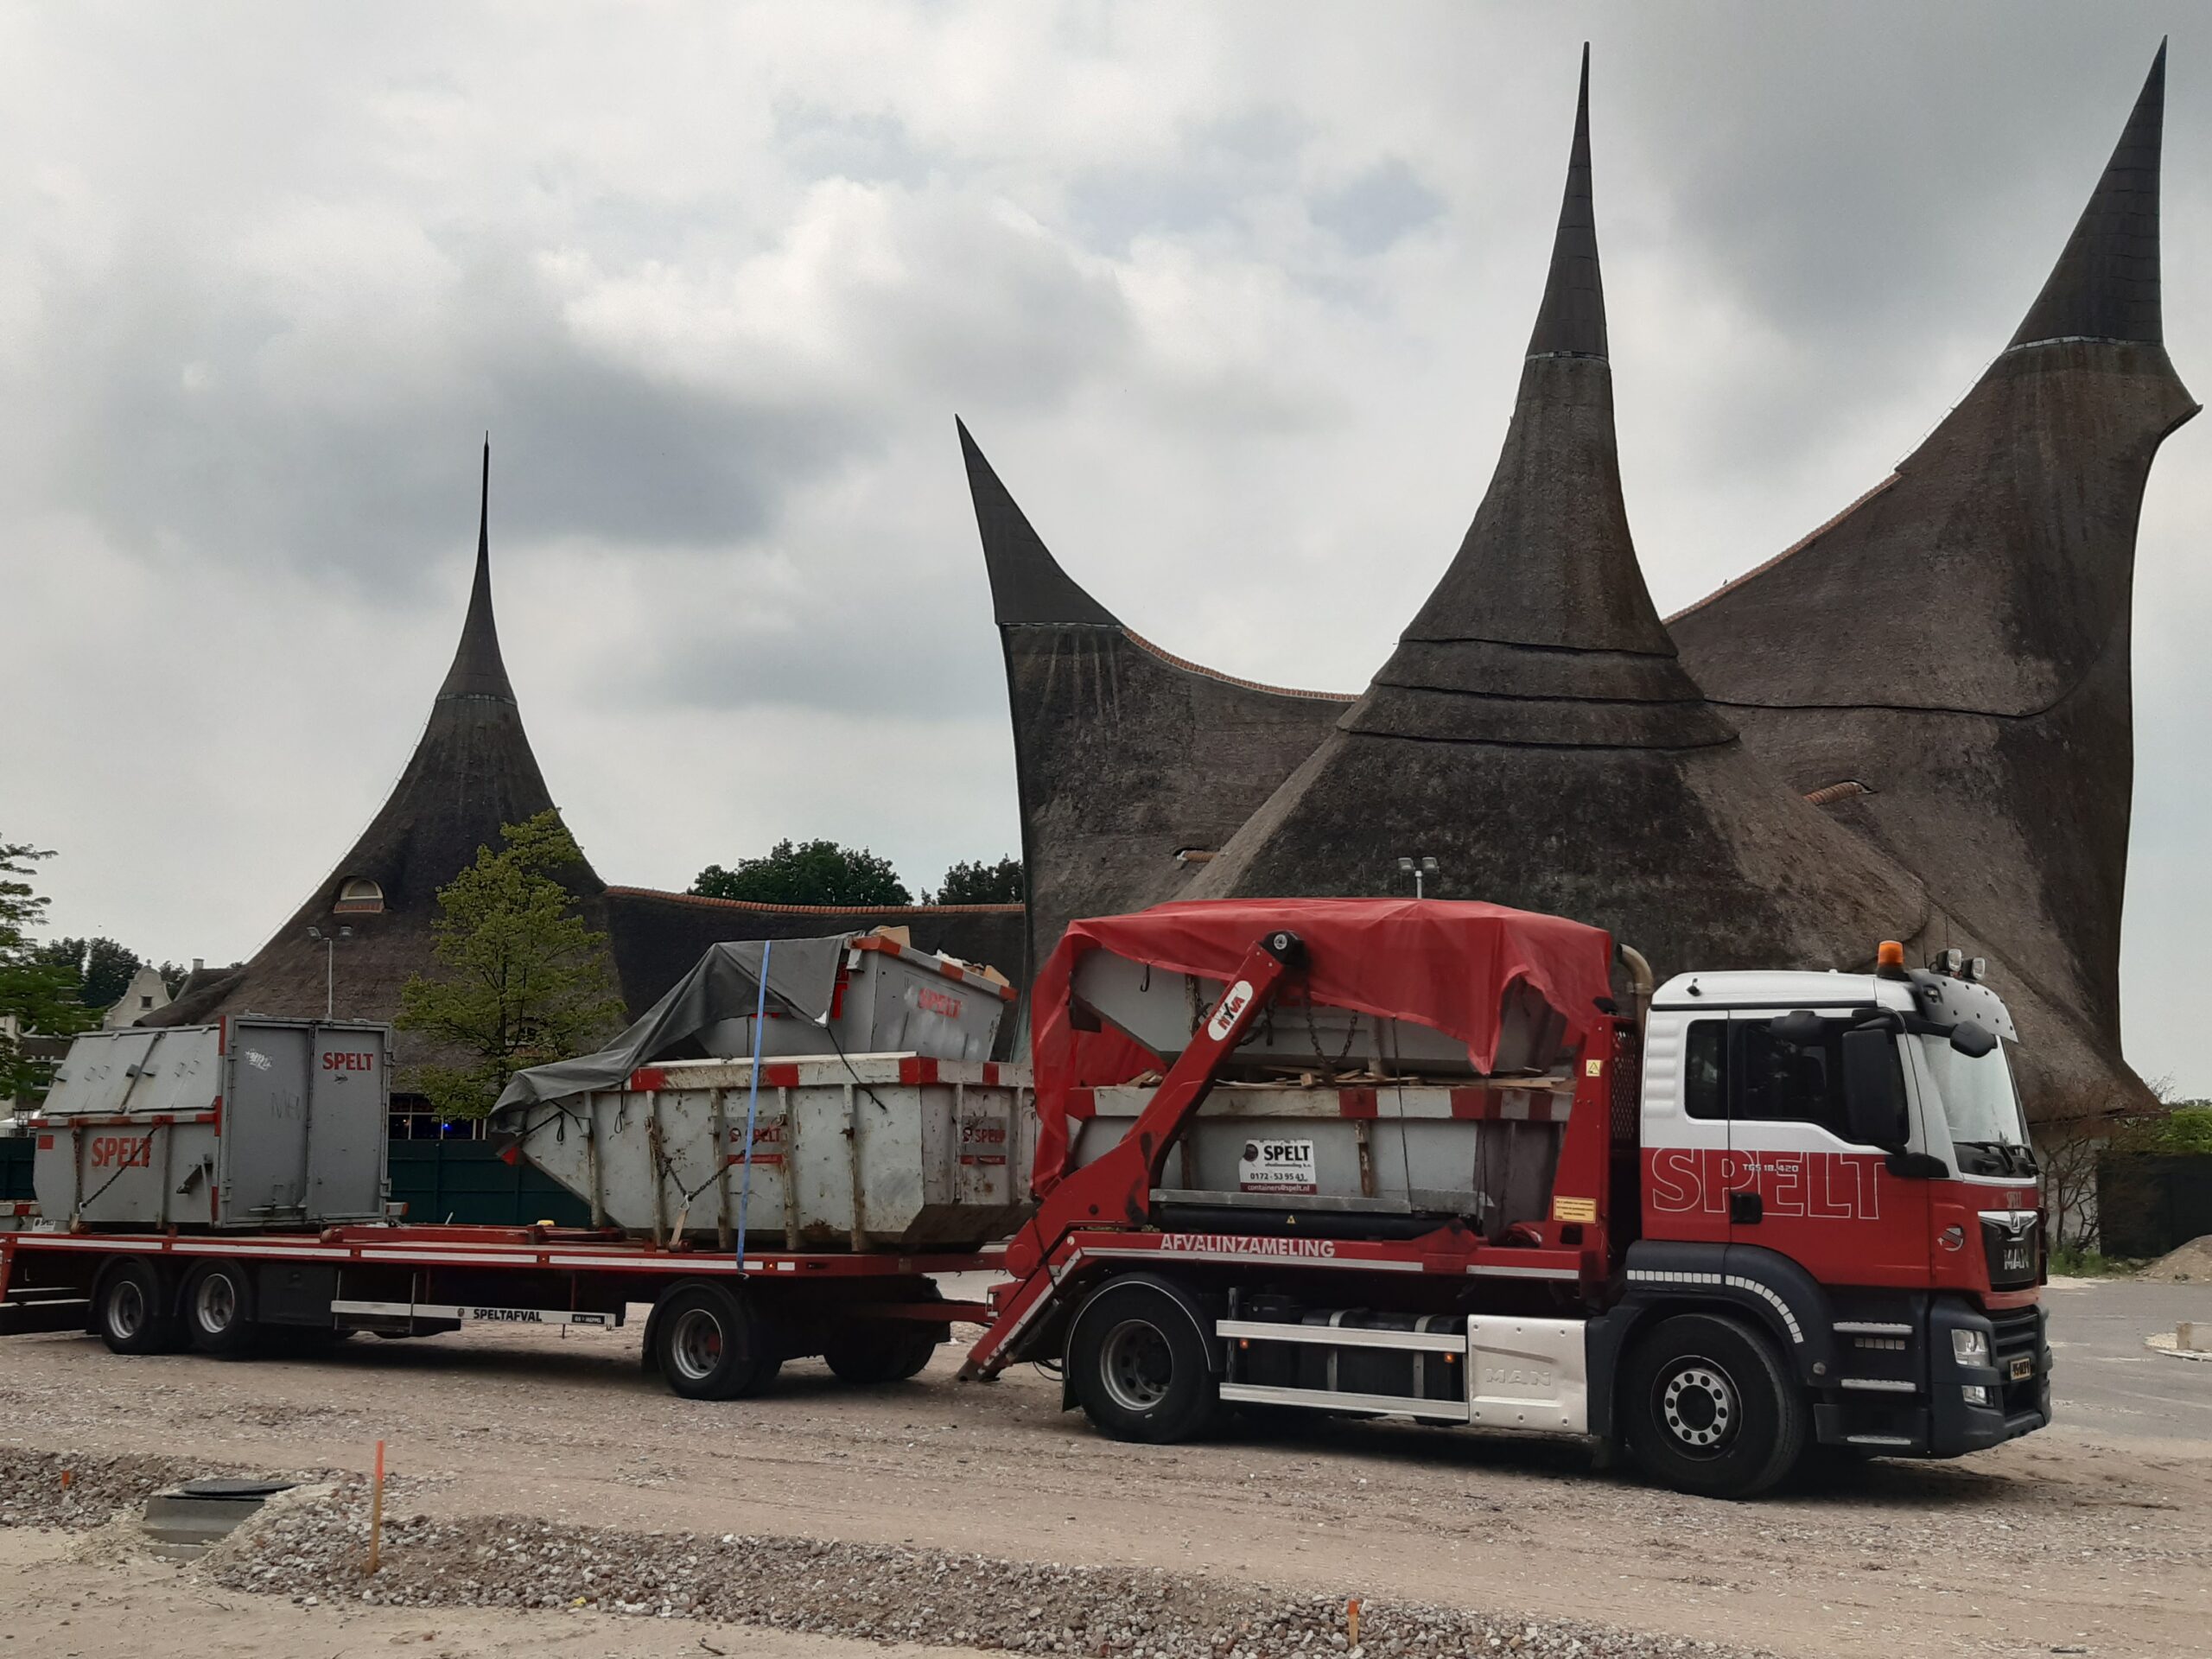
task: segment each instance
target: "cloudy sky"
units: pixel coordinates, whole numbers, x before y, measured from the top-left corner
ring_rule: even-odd
[[[610,880],[671,887],[786,836],[830,836],[889,855],[912,885],[1018,844],[1002,679],[952,422],[961,413],[1063,563],[1133,626],[1177,653],[1278,683],[1360,687],[1454,550],[1496,460],[1556,216],[1580,41],[1593,41],[1593,146],[1626,488],[1649,585],[1671,611],[1789,543],[1882,476],[1967,388],[2025,311],[2103,164],[2162,33],[2173,33],[2164,181],[2168,345],[2198,392],[2212,385],[2212,22],[2180,5],[1775,5],[809,4],[8,7],[0,30],[0,834],[51,847],[54,924],[178,959],[250,954],[367,821],[410,751],[458,632],[474,543],[478,437],[493,433],[494,573],[505,656],[553,792]],[[2167,443],[2146,500],[2137,582],[2138,770],[2125,995],[2138,1068],[2212,1093],[2198,1008],[2212,906],[2205,850],[2211,420]]]

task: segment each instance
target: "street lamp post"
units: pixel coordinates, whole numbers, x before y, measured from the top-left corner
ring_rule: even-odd
[[[1432,856],[1402,856],[1396,861],[1400,874],[1412,876],[1418,899],[1425,898],[1425,880],[1436,878],[1440,873],[1440,867],[1437,859]]]
[[[324,943],[326,946],[326,1022],[334,1019],[334,949],[336,942],[340,938],[350,939],[353,934],[350,926],[340,926],[334,934],[325,934],[320,929],[311,926],[307,932],[310,940]]]

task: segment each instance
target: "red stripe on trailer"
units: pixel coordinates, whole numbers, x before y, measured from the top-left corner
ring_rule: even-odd
[[[1474,1088],[1454,1088],[1450,1090],[1450,1116],[1455,1121],[1488,1121],[1497,1116],[1497,1101],[1491,1090]]]
[[[1343,1088],[1338,1090],[1339,1116],[1348,1119],[1376,1119],[1379,1116],[1377,1092],[1374,1088]]]
[[[938,1062],[933,1058],[913,1056],[901,1057],[899,1068],[899,1082],[904,1084],[934,1084],[938,1081]]]
[[[982,1067],[983,1075],[982,1081],[985,1085],[996,1085],[1000,1080],[1000,1067],[996,1063],[986,1062]]]
[[[41,1134],[37,1137],[36,1150],[54,1150],[56,1138],[51,1134]]]
[[[659,1068],[645,1067],[635,1070],[628,1081],[627,1088],[632,1092],[658,1092],[666,1087],[665,1071]]]
[[[764,1086],[778,1088],[795,1088],[799,1086],[799,1070],[796,1064],[785,1063],[763,1065],[761,1081]]]

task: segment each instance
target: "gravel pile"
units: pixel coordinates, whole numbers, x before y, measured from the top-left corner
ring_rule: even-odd
[[[0,1446],[0,1527],[30,1527],[85,1529],[104,1525],[121,1510],[140,1507],[151,1494],[185,1480],[225,1472],[165,1458],[128,1454],[101,1456],[53,1453]]]
[[[218,1584],[316,1604],[343,1601],[411,1607],[507,1607],[701,1618],[897,1642],[963,1645],[1113,1659],[1272,1659],[1293,1654],[1381,1659],[1506,1653],[1585,1659],[1688,1654],[1751,1659],[1745,1650],[1551,1620],[1535,1624],[1387,1601],[1363,1605],[1357,1649],[1349,1643],[1344,1596],[1281,1593],[1154,1571],[1019,1562],[919,1548],[763,1536],[634,1533],[500,1516],[438,1522],[419,1516],[386,1520],[379,1575],[362,1579],[367,1531],[365,1488],[352,1480],[331,1501],[271,1512],[239,1533],[207,1569]]]

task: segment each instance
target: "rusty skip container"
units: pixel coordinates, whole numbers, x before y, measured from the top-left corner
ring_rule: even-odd
[[[39,1216],[48,1223],[118,1229],[174,1227],[198,1230],[313,1230],[335,1223],[380,1219],[385,1213],[391,1030],[384,1025],[273,1019],[244,1015],[207,1026],[105,1030],[78,1036],[58,1071],[48,1096],[25,1126],[35,1137],[33,1173]]]
[[[765,1248],[880,1249],[969,1249],[1008,1235],[1024,1220],[1036,1124],[1027,1068],[908,1053],[763,1058],[748,1172],[745,1135],[753,1062],[716,1058],[677,1061],[640,1067],[622,1086],[500,1108],[493,1120],[522,1156],[591,1205],[594,1221],[668,1243],[680,1238],[733,1247],[742,1200],[747,1237]]]

